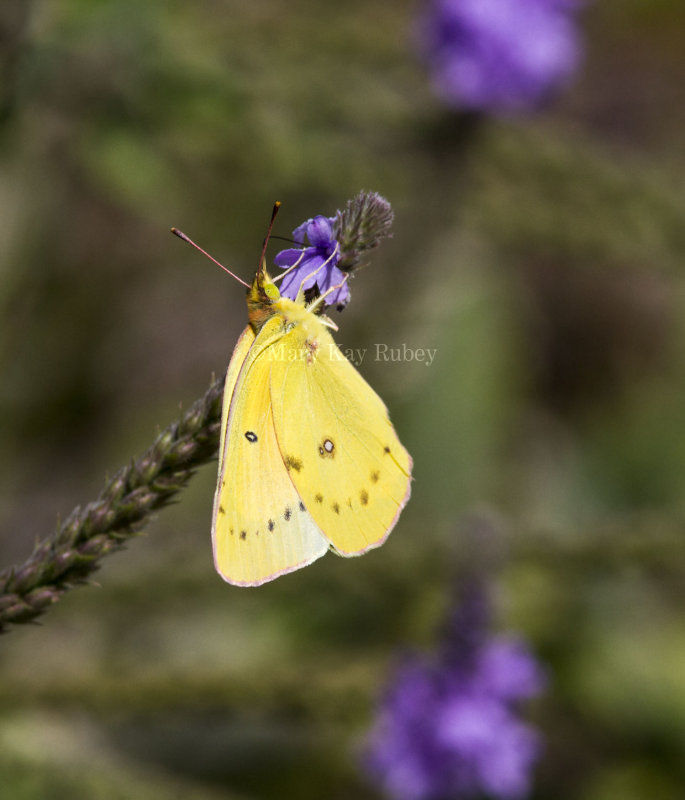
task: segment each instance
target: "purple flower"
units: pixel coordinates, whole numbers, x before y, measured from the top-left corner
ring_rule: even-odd
[[[464,609],[453,616],[451,630],[436,658],[410,656],[401,664],[382,701],[377,720],[366,746],[365,762],[368,772],[392,800],[438,800],[487,796],[504,800],[516,800],[528,794],[531,770],[541,747],[537,731],[518,718],[516,704],[539,693],[544,683],[541,669],[521,639],[501,636],[489,638],[483,635],[484,629],[463,631],[464,625],[482,625],[482,598],[471,594],[463,604]]]
[[[349,290],[346,281],[343,285],[344,274],[337,266],[340,259],[340,250],[332,228],[335,219],[319,215],[305,222],[293,231],[293,239],[303,247],[283,250],[275,256],[274,263],[281,268],[288,268],[297,263],[296,267],[284,277],[280,289],[281,295],[295,299],[301,286],[305,290],[316,286],[319,294],[323,294],[331,288],[343,284],[338,289],[326,297],[327,305],[345,306],[349,299]],[[309,242],[309,246],[304,247],[305,235]]]
[[[435,92],[450,106],[473,111],[506,112],[525,111],[538,105],[571,77],[578,65],[581,47],[574,17],[584,0],[428,0],[428,5],[418,24],[419,48],[430,69]]]

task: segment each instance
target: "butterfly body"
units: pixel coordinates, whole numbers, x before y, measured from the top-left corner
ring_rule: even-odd
[[[384,543],[410,495],[411,458],[398,439],[382,401],[340,351],[328,330],[336,326],[305,303],[301,292],[295,301],[281,296],[262,265],[248,294],[249,324],[238,341],[226,375],[218,480],[214,504],[212,535],[216,569],[227,582],[245,586],[258,585],[311,563],[331,549],[343,556],[359,555]]]

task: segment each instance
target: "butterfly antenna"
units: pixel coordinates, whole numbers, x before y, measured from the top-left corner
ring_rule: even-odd
[[[248,288],[251,286],[235,274],[193,241],[193,240],[177,228],[172,227],[171,232],[182,240],[191,245],[196,249],[239,282]]]
[[[265,263],[266,250],[270,239],[275,219],[279,210],[281,205],[281,201],[276,201],[274,204],[270,221],[264,241],[257,269],[258,273],[263,270]]]

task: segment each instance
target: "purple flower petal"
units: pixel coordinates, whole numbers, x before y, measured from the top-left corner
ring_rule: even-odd
[[[430,0],[418,26],[419,48],[429,67],[436,92],[447,104],[470,110],[501,111],[524,111],[539,105],[551,92],[565,83],[577,69],[581,49],[575,14],[583,4],[577,0]]]
[[[303,249],[287,249],[279,252],[274,259],[274,263],[278,266],[284,268],[290,267],[303,257]]]
[[[505,800],[517,800],[524,797],[529,793],[531,781],[531,769],[540,752],[540,741],[536,731],[516,719],[510,718],[506,722],[498,739],[497,746],[491,749],[481,765],[480,780],[486,794]]]
[[[317,287],[319,294],[323,294],[334,287],[340,287],[327,296],[327,305],[345,306],[349,299],[349,289],[344,281],[344,275],[337,265],[340,258],[339,249],[332,227],[334,219],[319,215],[303,223],[292,232],[294,240],[303,244],[303,249],[287,249],[277,254],[273,262],[278,266],[285,268],[291,267],[297,263],[296,267],[284,277],[280,289],[281,295],[294,300],[301,288],[304,290]],[[309,246],[304,246],[305,238],[310,242]]]
[[[323,216],[317,216],[308,222],[307,231],[307,235],[312,246],[317,247],[328,247],[335,243],[332,232],[331,221],[327,218]]]
[[[296,243],[304,245],[307,233],[308,227],[312,220],[307,220],[299,226],[293,231],[293,238]]]
[[[536,695],[544,688],[545,680],[538,664],[533,658],[523,641],[519,639],[501,637],[490,642],[480,655],[479,676],[484,685],[494,694],[504,700],[513,700],[526,699]]]
[[[503,637],[487,638],[482,613],[483,597],[470,591],[451,620],[446,633],[455,640],[451,645],[444,644],[436,661],[418,657],[407,658],[399,667],[381,702],[376,723],[366,744],[365,765],[368,772],[390,798],[397,800],[474,800],[485,795],[498,800],[521,800],[529,791],[532,768],[541,748],[537,731],[519,719],[516,701],[536,693],[543,683],[541,670],[521,640]],[[460,643],[469,652],[465,658],[455,658],[455,648]],[[456,630],[458,624],[480,630]]]

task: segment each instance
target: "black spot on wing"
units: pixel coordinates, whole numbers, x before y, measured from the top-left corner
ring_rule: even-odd
[[[323,501],[323,497],[321,494],[317,493],[315,496],[315,502],[320,503],[324,502]]]
[[[294,469],[297,473],[302,469],[302,461],[294,456],[290,455],[285,455],[284,462],[287,470]]]
[[[377,483],[379,479],[380,475],[380,471],[374,470],[376,471],[372,471],[370,476],[371,480],[373,483]]]
[[[304,512],[306,510],[305,507],[304,503],[301,500],[299,503],[299,507],[300,511]]]
[[[267,525],[269,531],[271,532],[274,530],[275,524],[273,520],[271,519],[269,519]]]
[[[362,505],[367,505],[369,501],[369,497],[368,492],[364,489],[362,489],[360,493],[360,501]]]
[[[221,504],[220,506],[219,504],[218,513],[223,514],[225,514],[226,513],[224,508]]]
[[[292,511],[290,507],[286,507],[284,513],[284,517],[285,521],[289,521],[290,520],[292,515]]]
[[[241,540],[245,540],[247,536],[247,532],[244,530],[242,530],[240,534],[240,538]]]
[[[251,443],[253,443],[257,442],[258,438],[256,434],[252,431],[246,431],[244,435],[247,440]]]
[[[333,511],[337,514],[341,513],[340,512],[340,507],[338,503],[336,502],[334,503],[333,503],[331,507]]]
[[[389,446],[386,445],[384,448],[384,453],[386,454],[390,454],[391,451]]]

